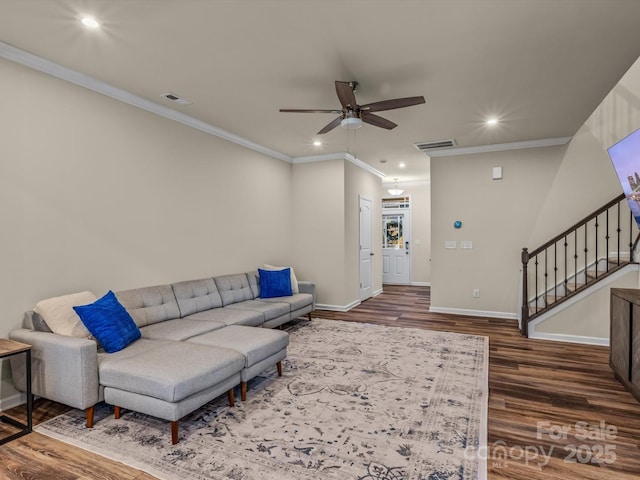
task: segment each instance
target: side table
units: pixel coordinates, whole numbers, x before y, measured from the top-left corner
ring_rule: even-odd
[[[31,345],[6,339],[0,339],[0,358],[4,358],[23,353],[26,355],[26,367],[27,411],[27,424],[25,424],[5,415],[0,415],[0,421],[14,426],[21,429],[20,431],[0,439],[0,445],[4,444],[29,433],[32,431],[32,421],[33,399],[31,389]]]

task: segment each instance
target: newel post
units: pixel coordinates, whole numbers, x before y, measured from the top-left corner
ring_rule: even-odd
[[[521,257],[522,263],[522,289],[523,287],[522,296],[521,323],[521,333],[528,338],[529,305],[528,307],[528,277],[527,270],[529,259],[529,254],[527,248],[523,248]]]

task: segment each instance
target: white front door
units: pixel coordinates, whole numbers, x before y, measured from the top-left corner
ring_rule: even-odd
[[[359,241],[360,245],[359,249],[360,279],[360,300],[364,301],[372,296],[372,259],[373,255],[372,246],[372,201],[361,196],[359,199]]]
[[[388,284],[411,284],[411,278],[410,217],[408,211],[392,211],[386,210],[382,216],[383,238],[382,254],[383,270],[383,283]]]

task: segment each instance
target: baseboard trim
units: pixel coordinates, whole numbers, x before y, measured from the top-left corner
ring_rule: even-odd
[[[19,406],[26,403],[26,393],[17,393],[11,396],[1,399],[0,400],[0,412]]]
[[[372,297],[375,297],[383,293],[383,289],[382,288],[380,289],[375,291],[372,295]]]
[[[555,333],[541,332],[534,332],[532,335],[530,332],[529,338],[534,339],[549,340],[563,342],[584,344],[602,346],[609,346],[610,342],[608,338],[594,337]]]
[[[346,312],[359,305],[360,305],[361,301],[357,300],[346,305],[342,305],[320,304],[316,304],[315,309],[318,310],[322,310],[342,312]]]
[[[415,282],[411,282],[411,286],[422,286],[429,287],[431,286],[431,282],[417,282],[413,281]]]
[[[504,312],[486,311],[474,310],[439,307],[430,307],[429,312],[432,313],[441,313],[457,315],[484,317],[507,319],[518,320],[518,313]]]

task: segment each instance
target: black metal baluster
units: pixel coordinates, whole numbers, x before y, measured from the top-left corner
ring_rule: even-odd
[[[554,302],[557,301],[558,296],[557,289],[558,285],[557,278],[557,273],[558,269],[557,264],[557,243],[558,242],[554,243]]]
[[[606,243],[606,253],[608,259],[609,251],[609,241],[610,237],[609,232],[609,209],[607,209],[606,214],[606,237],[605,235]],[[609,263],[607,260],[607,272],[609,268]]]
[[[621,230],[620,225],[620,202],[618,202],[617,207],[617,227],[616,231],[617,233],[617,263],[619,266],[620,262],[620,234]]]
[[[595,277],[597,281],[598,275],[598,267],[599,261],[598,257],[599,253],[598,248],[598,229],[599,225],[598,220],[598,216],[596,216],[595,219],[595,256],[596,268]]]
[[[548,307],[548,281],[547,283],[548,277],[548,249],[544,249],[544,293],[543,291],[544,298],[544,308]]]
[[[577,238],[577,230],[576,230],[572,233],[574,233],[574,278],[577,285],[577,277],[578,273],[577,268],[578,259]],[[586,284],[586,280],[585,278],[585,282]]]
[[[536,253],[534,265],[535,263],[535,313],[539,312],[538,311],[538,290],[539,292],[538,285],[538,267],[539,263],[538,260],[538,256]]]
[[[588,230],[586,222],[584,225],[584,265],[585,283],[588,283],[587,277],[588,263],[588,259],[587,255],[588,251],[588,246],[587,242],[588,238]]]
[[[565,234],[564,239],[564,276],[565,294],[566,296],[569,292],[568,285],[568,253],[567,249],[568,245],[567,237]]]

